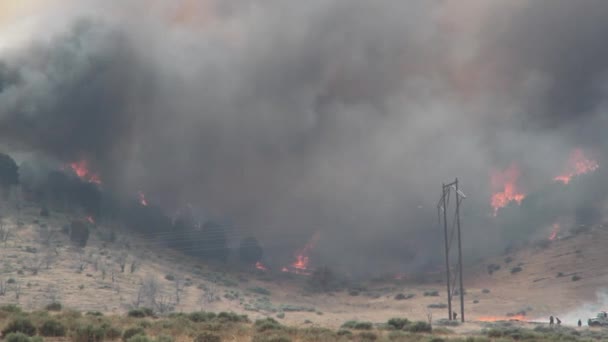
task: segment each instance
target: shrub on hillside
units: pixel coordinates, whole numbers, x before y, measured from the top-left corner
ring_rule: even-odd
[[[124,331],[122,338],[123,338],[123,341],[127,341],[132,337],[136,336],[137,335],[144,335],[145,333],[144,329],[140,327],[131,327]]]
[[[133,309],[131,310],[126,314],[130,317],[140,318],[149,317],[154,317],[154,312],[152,309],[148,308],[139,308],[137,309]]]
[[[512,273],[510,274],[513,274],[521,272],[523,270],[522,267],[518,266],[514,267],[513,267],[510,272]]]
[[[220,336],[206,332],[205,333],[199,334],[194,340],[194,342],[221,342],[221,340]]]
[[[152,340],[145,335],[143,334],[138,334],[128,339],[127,342],[153,342]]]
[[[100,342],[104,341],[105,335],[104,330],[100,327],[94,326],[90,324],[82,326],[78,326],[75,330],[72,336],[72,342]]]
[[[36,334],[36,328],[30,320],[26,318],[16,318],[7,325],[2,331],[2,335],[5,336],[10,333],[15,333],[19,332],[27,335],[32,336]]]
[[[10,333],[5,337],[5,341],[8,342],[43,342],[42,338],[35,336],[37,337],[30,337],[22,333]]]
[[[410,324],[410,325],[407,326],[406,330],[416,333],[425,332],[430,332],[432,331],[432,327],[429,323],[421,321]]]
[[[58,302],[54,302],[52,303],[51,303],[46,306],[46,310],[49,311],[61,311],[62,309],[62,304]]]
[[[51,319],[46,321],[45,321],[42,325],[39,330],[40,335],[48,337],[60,337],[65,336],[66,332],[66,327],[61,323],[55,320]]]
[[[429,290],[424,292],[424,296],[432,296],[434,297],[439,296],[439,291],[437,290]]]
[[[404,318],[392,318],[387,321],[387,326],[394,329],[399,330],[403,329],[406,326],[411,322],[408,319]]]
[[[212,320],[216,317],[216,314],[211,312],[205,312],[201,311],[199,312],[193,312],[189,314],[188,315],[188,319],[189,319],[194,322],[204,322]]]
[[[362,322],[356,321],[352,320],[354,321],[348,321],[344,323],[341,327],[343,328],[359,330],[370,330],[373,328],[373,324],[370,322]]]
[[[278,322],[272,318],[268,317],[268,318],[256,320],[254,324],[258,332],[262,332],[270,330],[278,330],[283,328],[283,326]]]

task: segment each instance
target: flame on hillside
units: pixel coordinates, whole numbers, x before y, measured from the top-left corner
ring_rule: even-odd
[[[319,240],[319,234],[317,231],[313,236],[307,244],[295,253],[296,260],[288,267],[283,267],[281,272],[290,272],[298,274],[306,275],[310,275],[311,273],[309,266],[310,262],[309,255],[311,251]]]
[[[101,180],[98,174],[94,173],[89,168],[87,160],[82,160],[76,162],[70,163],[69,166],[74,172],[78,177],[84,181],[97,184],[101,184]]]
[[[549,235],[549,240],[551,241],[555,240],[558,234],[560,229],[560,225],[558,223],[554,223],[552,226],[552,230],[550,236]]]
[[[510,321],[526,321],[526,317],[523,315],[515,315],[511,316],[482,316],[477,318],[476,321],[483,322],[489,322]]]
[[[555,177],[554,176],[554,181],[561,182],[564,184],[569,184],[573,177],[584,174],[588,173],[593,172],[599,168],[598,162],[592,159],[588,159],[584,152],[580,149],[575,149],[571,154],[568,160],[568,164],[566,168],[563,173]]]
[[[260,261],[256,262],[255,267],[256,269],[264,271],[268,271],[268,268],[260,262],[258,262]]]
[[[494,210],[494,216],[496,216],[500,208],[506,207],[509,203],[514,202],[520,205],[526,195],[519,189],[518,182],[520,175],[520,171],[516,164],[510,165],[510,167],[503,171],[495,171],[491,176],[491,184],[494,192],[491,197],[491,205]]]
[[[90,224],[95,224],[95,221],[92,216],[87,216],[86,218],[87,222],[92,223]]]

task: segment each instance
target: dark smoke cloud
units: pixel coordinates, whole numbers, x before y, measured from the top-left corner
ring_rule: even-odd
[[[104,186],[132,197],[140,189],[170,211],[191,203],[208,217],[223,220],[255,235],[277,255],[288,256],[318,231],[322,236],[316,250],[318,262],[354,271],[424,267],[442,256],[435,209],[440,183],[459,176],[468,195],[465,222],[469,255],[506,245],[491,228],[489,172],[520,163],[526,189],[550,181],[573,147],[584,146],[601,156],[605,79],[604,17],[608,7],[603,1],[538,1],[513,6],[507,2],[395,1],[350,0],[295,2],[291,1],[134,2],[124,8],[113,2],[90,1],[85,20],[77,9],[68,17],[68,29],[54,30],[51,41],[26,43],[11,50],[0,66],[0,134],[3,143],[17,150],[36,151],[64,162],[85,159],[102,175]],[[66,8],[79,7],[66,0]]]

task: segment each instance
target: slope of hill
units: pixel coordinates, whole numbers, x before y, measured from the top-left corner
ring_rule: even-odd
[[[305,277],[281,274],[267,274],[254,270],[225,270],[220,266],[210,266],[160,246],[139,236],[125,233],[110,225],[91,225],[90,237],[86,248],[75,248],[63,230],[74,217],[52,211],[49,217],[41,217],[39,207],[26,206],[19,211],[4,209],[0,239],[6,233],[8,238],[0,244],[0,258],[4,261],[0,270],[0,304],[18,304],[26,309],[39,309],[56,300],[67,307],[85,311],[99,311],[107,313],[121,313],[138,306],[154,306],[157,311],[231,311],[248,314],[253,319],[270,316],[294,325],[309,324],[336,327],[349,320],[384,322],[389,318],[397,316],[426,321],[430,315],[435,321],[447,315],[441,304],[445,303],[443,281],[439,278],[427,283],[393,280],[356,284],[357,290],[345,290],[328,293],[311,293],[304,290]],[[562,316],[565,324],[573,324],[575,319],[593,315],[596,308],[586,304],[598,302],[597,292],[605,286],[608,276],[604,261],[604,247],[608,241],[608,230],[600,225],[551,242],[540,243],[468,268],[466,276],[466,312],[468,320],[492,320],[524,314],[527,320],[544,320],[550,315]],[[501,267],[489,274],[489,264]],[[402,293],[406,299],[395,299]],[[113,230],[117,239],[112,239]]]

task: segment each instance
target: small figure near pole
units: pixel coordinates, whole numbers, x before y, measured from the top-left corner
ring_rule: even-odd
[[[582,326],[582,322],[580,318],[578,321],[578,327],[581,327]]]
[[[557,317],[555,317],[556,321],[556,324],[559,325],[561,324],[561,320]]]
[[[554,318],[555,317],[551,316],[549,318],[549,324],[552,325],[554,324]]]
[[[455,312],[453,312],[453,320],[457,320],[457,315],[459,315]]]

